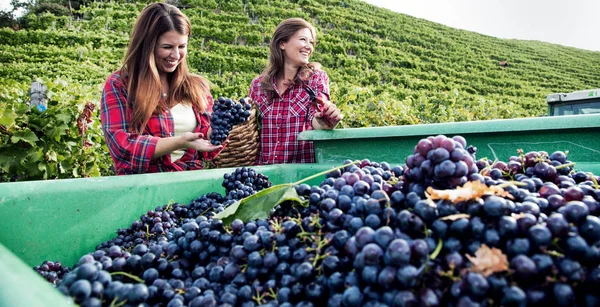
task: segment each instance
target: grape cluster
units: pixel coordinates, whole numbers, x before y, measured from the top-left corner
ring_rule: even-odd
[[[422,191],[425,180],[416,183],[405,178],[414,164],[392,167],[387,162],[377,163],[365,159],[358,164],[330,172],[320,185],[299,184],[295,188],[298,195],[307,201],[306,207],[284,203],[273,210],[269,218],[244,222],[235,219],[228,227],[209,213],[227,206],[226,198],[214,192],[201,196],[176,214],[171,208],[177,221],[159,239],[124,248],[116,244],[82,257],[72,272],[65,274],[57,288],[83,306],[135,305],[168,306],[515,306],[599,306],[600,298],[596,290],[600,285],[600,190],[597,184],[600,178],[588,173],[571,171],[550,181],[526,170],[546,161],[522,167],[518,173],[503,170],[497,178],[491,176],[502,164],[481,160],[481,170],[464,176],[469,181],[502,188],[505,194],[455,201],[429,198]],[[505,258],[493,270],[476,266],[479,253],[487,247]],[[236,190],[236,181],[249,185],[241,176],[245,171],[241,168],[224,176],[223,186],[230,192]],[[566,159],[561,164],[570,167]],[[483,262],[494,260],[488,256]]]
[[[70,272],[70,268],[66,266],[62,266],[61,262],[44,261],[41,265],[33,267],[36,272],[37,272],[48,281],[53,284],[57,284],[62,278],[64,274]]]
[[[478,172],[474,159],[475,159],[476,148],[472,146],[467,147],[465,139],[460,136],[456,136],[449,138],[443,135],[421,139],[415,147],[414,154],[407,157],[406,161],[405,178],[419,189],[424,189],[430,186],[443,189],[452,188],[462,185],[467,181],[469,175]]]
[[[220,194],[215,192],[212,192],[201,196],[191,201],[188,212],[188,218],[194,218],[198,216],[203,216],[210,217],[214,214],[223,211],[228,204],[225,201],[224,197]]]
[[[547,152],[541,151],[533,151],[525,153],[519,150],[519,155],[510,157],[508,163],[501,161],[494,162],[487,159],[479,159],[476,163],[482,174],[486,174],[493,179],[506,178],[513,177],[518,174],[524,174],[530,177],[534,177],[547,182],[558,182],[566,176],[573,172],[572,162],[567,160],[567,156],[565,152],[561,151],[555,151],[550,156]],[[578,178],[581,182],[586,179],[587,175],[581,173],[574,176]]]
[[[213,107],[213,112],[211,115],[211,129],[210,140],[213,145],[220,145],[225,141],[233,127],[246,121],[250,116],[251,104],[246,103],[244,99],[240,99],[239,103],[229,98],[219,97]]]
[[[150,210],[146,213],[140,216],[139,220],[133,221],[129,227],[118,229],[116,237],[104,242],[96,247],[96,250],[102,250],[106,251],[111,247],[115,245],[119,246],[125,249],[131,249],[139,244],[151,244],[155,243],[159,240],[165,240],[165,235],[170,228],[178,226],[180,218],[187,217],[188,211],[190,206],[176,203],[156,207],[155,210]]]
[[[226,200],[239,200],[255,193],[272,185],[267,176],[256,172],[254,169],[246,167],[236,168],[235,172],[224,174],[222,185],[226,191]]]

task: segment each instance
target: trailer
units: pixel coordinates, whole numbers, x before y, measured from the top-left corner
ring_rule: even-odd
[[[149,210],[170,202],[187,203],[204,193],[224,191],[221,185],[223,175],[233,169],[215,169],[209,170],[91,178],[5,183],[0,184],[0,272],[0,306],[70,306],[69,301],[31,268],[45,260],[59,261],[71,267],[80,256],[95,250],[96,245],[114,236],[117,229],[125,227]],[[289,183],[341,164],[346,159],[366,159],[393,164],[403,164],[419,139],[434,135],[460,135],[466,138],[469,144],[477,147],[477,157],[505,161],[519,149],[552,152],[556,150],[569,151],[568,156],[577,169],[600,173],[600,114],[499,120],[407,126],[311,131],[301,133],[300,139],[314,142],[317,162],[313,164],[293,164],[252,167],[258,172],[267,175],[274,184]],[[310,183],[317,184],[322,178],[314,178]]]

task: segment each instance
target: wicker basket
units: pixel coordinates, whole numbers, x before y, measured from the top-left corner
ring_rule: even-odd
[[[225,149],[219,153],[219,155],[212,160],[214,165],[219,168],[232,167],[249,166],[255,164],[259,149],[259,134],[256,114],[257,114],[256,106],[252,104],[251,114],[247,121],[239,125],[233,127],[229,135],[229,142]]]

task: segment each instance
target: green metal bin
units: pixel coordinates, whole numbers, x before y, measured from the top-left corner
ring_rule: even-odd
[[[0,307],[17,306],[69,306],[68,300],[33,270],[33,266],[41,264],[44,260],[59,261],[68,266],[75,264],[81,256],[93,251],[97,245],[115,236],[119,228],[127,227],[150,209],[172,202],[186,204],[197,197],[213,191],[223,193],[224,189],[221,185],[224,173],[231,173],[234,169],[222,169],[93,178],[0,183],[0,270]],[[267,175],[274,184],[294,182],[333,167],[328,164],[288,164],[254,167],[258,172]],[[308,181],[309,184],[319,184],[325,176]]]
[[[420,139],[441,134],[448,136],[461,135],[467,140],[467,144],[477,147],[477,158],[486,157],[491,160],[508,161],[509,157],[517,154],[517,149],[522,149],[526,152],[543,150],[551,153],[558,150],[569,151],[568,159],[576,163],[575,168],[599,174],[600,170],[600,114],[494,120],[433,124],[363,128],[339,129],[328,131],[307,131],[300,134],[299,139],[314,142],[317,163],[339,163],[346,159],[368,159],[378,162],[386,161],[392,164],[403,164],[408,155],[413,154],[414,148]]]

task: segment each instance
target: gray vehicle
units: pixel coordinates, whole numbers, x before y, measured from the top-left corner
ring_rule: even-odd
[[[574,115],[581,114],[591,114],[600,113],[600,89],[591,89],[589,90],[585,90],[568,93],[556,93],[548,95],[546,99],[548,106],[548,116]]]

